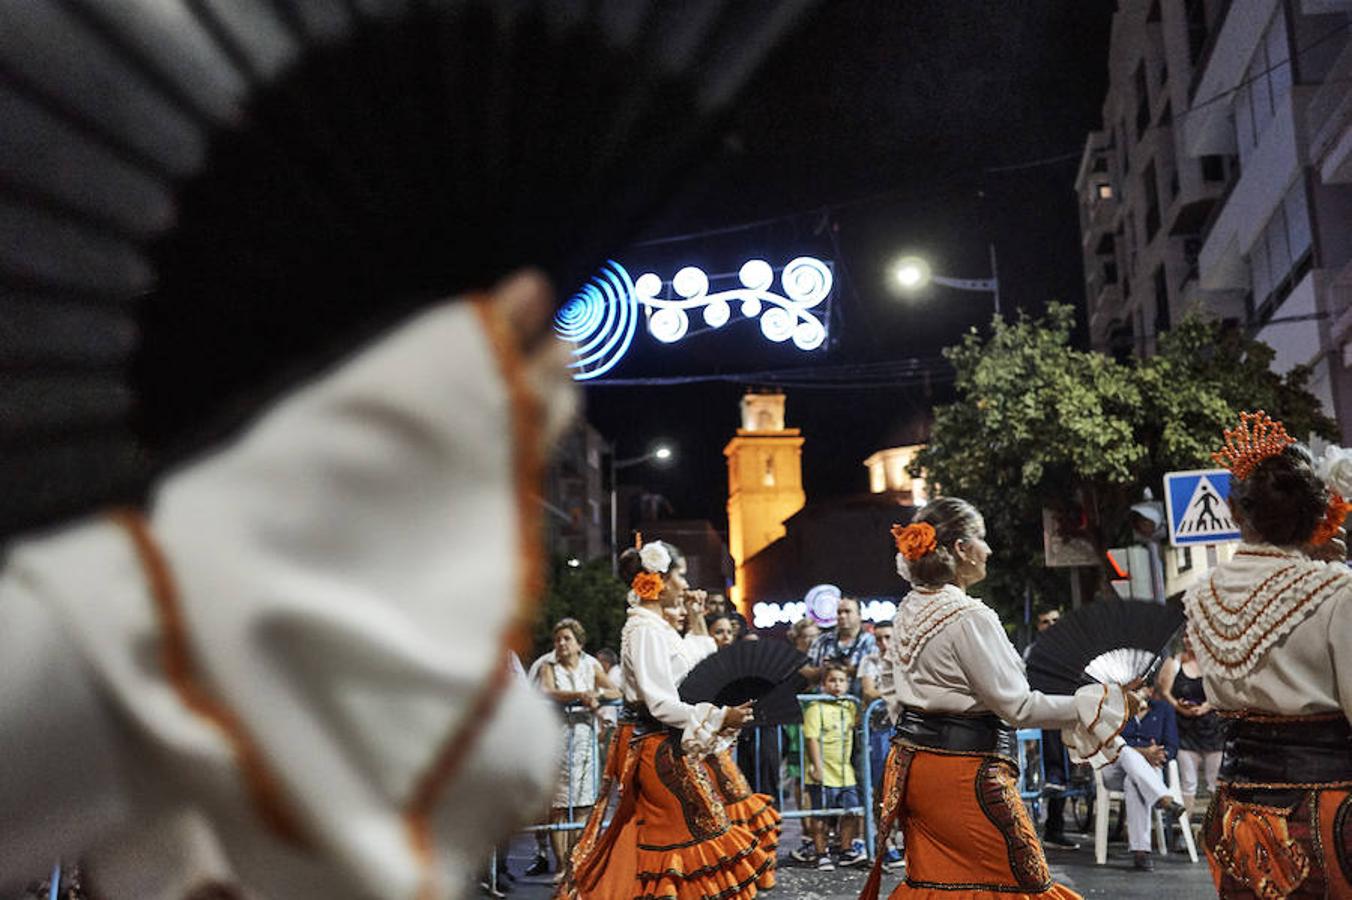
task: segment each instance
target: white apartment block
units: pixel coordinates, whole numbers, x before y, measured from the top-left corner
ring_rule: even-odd
[[[1352,0],[1122,0],[1114,17],[1109,60],[1110,83],[1101,130],[1089,136],[1076,185],[1081,205],[1091,341],[1101,349],[1145,355],[1154,351],[1156,335],[1190,308],[1200,306],[1274,346],[1278,372],[1303,364],[1313,367],[1312,389],[1342,426],[1344,441],[1352,440],[1352,138]]]

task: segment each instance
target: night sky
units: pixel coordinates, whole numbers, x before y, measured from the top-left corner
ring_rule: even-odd
[[[769,344],[751,322],[668,346],[641,336],[612,377],[638,378],[916,359],[932,378],[873,389],[788,389],[788,424],[805,432],[804,477],[809,502],[867,490],[862,460],[875,449],[923,439],[929,407],[953,398],[939,353],[971,326],[990,323],[992,296],[933,288],[908,301],[889,288],[888,268],[904,252],[922,253],[946,276],[980,278],[989,276],[988,243],[998,250],[1002,309],[1038,312],[1052,299],[1083,305],[1083,279],[1073,178],[1086,134],[1096,127],[1105,89],[1111,2],[985,2],[934,0],[925,3],[845,2],[829,3],[814,26],[780,52],[756,83],[722,150],[657,223],[616,257],[637,273],[651,269],[669,278],[680,265],[695,264],[712,273],[734,271],[744,259],[761,255],[777,266],[804,252],[834,260],[837,285],[832,301],[830,344],[811,354]],[[668,469],[630,468],[621,477],[668,495],[679,517],[707,518],[725,528],[726,469],[721,450],[738,424],[739,384],[703,383],[685,386],[588,388],[587,418],[627,456],[640,455],[660,439],[675,443],[679,460]],[[644,242],[744,224],[760,224],[683,241]],[[1005,170],[1040,159],[1057,162]]]

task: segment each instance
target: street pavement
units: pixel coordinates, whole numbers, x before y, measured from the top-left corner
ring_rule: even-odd
[[[1131,855],[1123,843],[1110,844],[1108,862],[1103,866],[1095,866],[1091,836],[1074,836],[1082,846],[1076,851],[1049,850],[1048,856],[1054,878],[1088,898],[1179,900],[1215,897],[1205,859],[1192,863],[1185,854],[1172,853],[1165,857],[1155,857],[1155,872],[1138,872],[1133,869]],[[868,867],[822,872],[795,863],[787,857],[787,849],[797,846],[796,826],[789,825],[781,848],[778,886],[766,899],[794,897],[806,900],[850,900],[857,897],[867,877]],[[519,873],[530,864],[534,850],[533,839],[522,838],[513,842],[508,860],[511,871],[518,874],[518,881],[509,895],[514,900],[541,900],[550,896],[552,888],[549,877],[522,878]],[[902,877],[902,873],[884,875],[881,896],[885,898]]]

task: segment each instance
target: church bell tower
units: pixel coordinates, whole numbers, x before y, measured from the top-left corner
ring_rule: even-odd
[[[785,428],[785,395],[781,393],[747,393],[741,400],[741,426],[723,451],[728,463],[728,495],[729,549],[736,566],[736,580],[731,592],[733,601],[745,617],[751,618],[749,603],[745,595],[744,567],[746,560],[785,534],[784,522],[806,504],[801,475],[801,450],[804,440],[797,428]]]

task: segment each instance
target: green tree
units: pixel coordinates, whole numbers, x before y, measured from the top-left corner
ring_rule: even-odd
[[[1211,466],[1209,453],[1221,443],[1221,430],[1234,424],[1240,409],[1262,408],[1286,422],[1291,434],[1333,436],[1337,432],[1307,388],[1310,372],[1302,367],[1280,377],[1269,370],[1274,351],[1235,329],[1192,315],[1161,338],[1158,355],[1142,360],[1119,361],[1099,352],[1078,350],[1071,345],[1072,308],[1053,303],[1042,320],[1022,315],[1010,324],[995,319],[989,339],[973,330],[944,354],[956,369],[957,402],[937,409],[930,443],[917,457],[912,469],[924,472],[941,493],[966,497],[984,513],[993,550],[987,582],[977,590],[1008,615],[1021,608],[1026,587],[1041,601],[1063,602],[1066,576],[1044,567],[1041,510],[1076,519],[1106,565],[1105,549],[1129,540],[1129,509],[1148,485],[1158,497],[1165,471]]]
[[[586,651],[593,654],[599,649],[607,646],[618,651],[621,631],[626,618],[626,589],[612,573],[608,558],[597,559],[575,567],[569,566],[563,557],[551,560],[548,585],[541,613],[534,631],[536,656],[551,649],[553,627],[561,618],[570,617],[577,619],[587,631]]]

